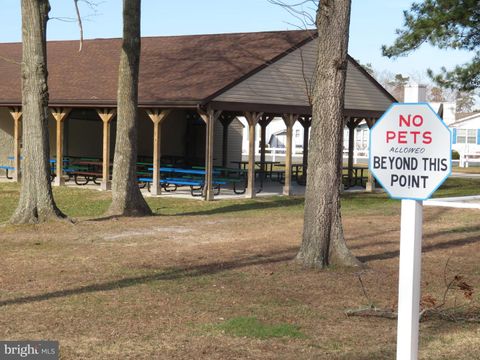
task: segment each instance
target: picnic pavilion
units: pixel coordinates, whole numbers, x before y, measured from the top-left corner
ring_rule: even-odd
[[[248,183],[246,197],[255,197],[255,128],[259,123],[261,131],[261,158],[265,159],[265,129],[274,117],[282,117],[286,125],[286,145],[284,194],[291,195],[292,125],[298,120],[304,128],[306,144],[311,120],[311,107],[309,101],[309,90],[312,85],[316,54],[316,35],[310,30],[142,38],[142,46],[139,87],[139,157],[150,158],[153,165],[152,195],[160,194],[159,177],[160,161],[167,155],[181,158],[194,157],[205,165],[205,199],[213,199],[212,177],[214,165],[228,166],[231,159],[239,155],[232,140],[239,133],[237,117],[242,116],[247,120],[249,129]],[[61,160],[66,156],[86,156],[103,158],[101,189],[108,190],[110,186],[110,166],[115,127],[117,78],[121,39],[97,39],[84,41],[82,52],[78,50],[78,41],[48,41],[48,58],[51,119],[49,119],[51,156]],[[20,180],[21,138],[21,86],[20,81],[21,43],[2,43],[0,49],[0,165],[6,162],[9,156],[13,158],[14,180]],[[363,120],[371,127],[395,99],[353,59],[348,57],[344,121],[350,130],[350,143],[349,170],[353,164],[353,131]],[[55,185],[62,186],[62,166],[56,166]],[[306,166],[307,151],[303,151]]]

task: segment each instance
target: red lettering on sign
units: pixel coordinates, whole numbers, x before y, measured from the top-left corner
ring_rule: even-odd
[[[408,114],[407,118],[406,118],[402,115],[399,116],[399,125],[400,127],[404,125],[408,127],[410,127],[412,125],[416,127],[419,127],[423,125],[423,117],[420,115],[414,115],[413,118],[411,114]]]
[[[411,133],[413,136],[413,143],[416,144],[417,142],[417,135],[421,134],[420,133],[419,131],[411,131]]]
[[[406,131],[399,131],[398,134],[398,143],[401,144],[407,144],[406,136],[408,132]]]
[[[431,133],[430,131],[425,131],[427,132],[423,133],[423,144],[431,144],[432,140]]]
[[[417,127],[419,127],[423,125],[423,117],[420,115],[415,115],[412,120],[413,125]]]
[[[393,131],[387,131],[386,134],[386,142],[389,143],[391,139],[392,140],[396,138],[395,132]]]

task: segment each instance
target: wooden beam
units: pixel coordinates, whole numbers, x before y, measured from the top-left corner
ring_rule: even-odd
[[[222,124],[223,128],[222,141],[222,167],[228,167],[228,133],[229,127],[232,122],[236,117],[236,115],[231,113],[222,113],[219,119]]]
[[[171,110],[151,109],[147,109],[146,111],[149,117],[152,121],[154,126],[153,133],[153,175],[151,191],[152,195],[156,196],[161,194],[160,177],[160,171],[161,149],[161,126],[162,122],[166,119],[171,112]]]
[[[116,109],[112,108],[103,108],[101,109],[97,109],[98,114],[103,123],[103,153],[102,160],[103,164],[102,169],[102,175],[101,190],[105,191],[111,189],[110,172],[110,123],[116,114]]]
[[[274,118],[274,115],[268,114],[264,114],[260,119],[258,123],[259,123],[261,131],[260,140],[260,153],[261,171],[262,181],[265,179],[266,175],[265,160],[266,162],[266,128],[271,122]]]
[[[245,196],[248,198],[254,198],[256,194],[255,189],[255,128],[257,124],[263,113],[259,112],[245,112],[244,115],[246,119],[249,126],[249,141],[248,164],[247,187]]]
[[[205,160],[205,175],[204,198],[206,201],[210,201],[214,199],[213,178],[213,163],[214,141],[214,132],[215,122],[220,116],[222,112],[221,110],[215,110],[209,107],[206,111],[198,107],[198,112],[201,117],[206,124],[206,137]]]
[[[369,129],[371,129],[376,122],[377,119],[375,118],[366,118],[365,120]]]
[[[286,127],[286,143],[285,166],[285,181],[283,189],[283,195],[291,196],[292,194],[292,147],[293,127],[298,118],[298,115],[290,114],[284,114],[282,117],[285,123]]]
[[[21,178],[21,161],[20,163],[21,155],[21,127],[22,109],[19,107],[9,108],[9,111],[14,121],[14,137],[13,156],[14,160],[13,166],[15,169],[13,173],[13,181],[20,182]]]
[[[349,136],[348,159],[348,186],[352,186],[353,174],[353,165],[354,158],[353,160],[353,155],[355,144],[355,130],[358,125],[365,119],[362,118],[347,118],[346,124],[349,130]]]
[[[303,116],[298,118],[298,120],[303,127],[304,128],[303,139],[303,155],[302,159],[303,171],[302,175],[303,179],[303,183],[306,183],[306,179],[308,163],[308,159],[309,137],[309,132],[311,125],[311,117],[309,116]]]
[[[56,122],[56,158],[55,171],[56,175],[54,181],[54,186],[60,186],[64,185],[63,172],[63,149],[64,127],[64,122],[68,117],[69,113],[71,112],[71,108],[50,108],[51,112]]]
[[[370,170],[368,170],[368,179],[366,185],[366,191],[369,192],[373,192],[375,189],[375,180]],[[375,124],[378,119],[374,118],[365,118],[366,122],[369,129],[371,129]]]

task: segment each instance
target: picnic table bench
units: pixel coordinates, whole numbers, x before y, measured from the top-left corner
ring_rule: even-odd
[[[224,182],[231,185],[233,190],[235,194],[244,194],[246,190],[246,175],[248,171],[244,169],[238,169],[240,168],[235,169],[223,167],[213,167],[214,175],[213,181],[219,181]],[[193,169],[199,169],[204,171],[204,167],[193,167]],[[244,186],[240,186],[241,183]]]
[[[202,196],[205,183],[204,179],[200,179],[190,178],[192,179],[184,178],[164,178],[159,181],[162,187],[165,191],[170,192],[175,191],[178,187],[185,186],[190,186],[190,191],[192,196]],[[220,186],[227,183],[220,181],[214,181],[215,195],[218,195],[220,192]],[[148,191],[150,191],[151,184],[153,181],[153,179],[149,177],[142,177],[138,180],[148,184]]]
[[[15,169],[14,167],[6,165],[0,165],[0,169],[6,170],[5,171],[7,180],[8,179],[13,179],[13,177],[9,176],[9,171],[14,171]]]
[[[362,186],[362,187],[366,186],[366,183],[368,180],[366,173],[368,173],[368,168],[366,167],[358,166],[356,166],[352,167],[352,176],[350,180],[347,167],[342,169],[347,171],[346,174],[343,170],[342,172],[342,178],[345,188],[346,189],[347,189],[353,186]]]
[[[97,180],[102,178],[103,174],[102,169],[103,163],[99,161],[81,160],[79,161],[73,161],[65,170],[66,174],[73,177],[76,184],[82,186],[92,182],[97,185],[101,185]]]
[[[192,196],[200,196],[203,192],[205,185],[205,169],[202,167],[193,167],[189,169],[170,167],[161,167],[159,170],[162,176],[159,182],[163,189],[168,192],[175,191],[178,187],[185,186],[190,186]],[[239,185],[243,180],[242,178],[223,176],[229,172],[240,173],[239,169],[215,168],[213,171],[214,177],[212,183],[215,190],[215,195],[219,194],[223,185],[231,184],[234,192],[237,194],[241,194],[245,192],[245,187],[239,189]],[[151,177],[140,177],[138,181],[146,183],[150,192],[150,187],[153,180]],[[151,167],[147,170],[154,171]]]

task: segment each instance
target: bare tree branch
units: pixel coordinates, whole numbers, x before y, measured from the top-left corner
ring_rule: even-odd
[[[79,52],[82,50],[83,44],[83,26],[79,8],[78,5],[78,0],[74,0],[75,9],[76,11],[78,24],[80,33],[80,37]]]

